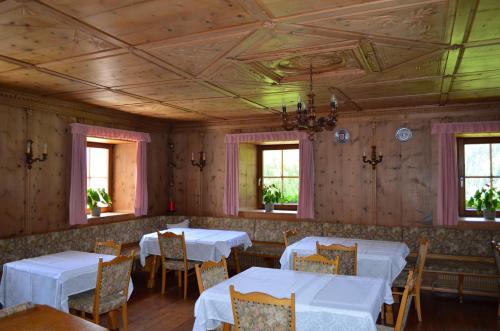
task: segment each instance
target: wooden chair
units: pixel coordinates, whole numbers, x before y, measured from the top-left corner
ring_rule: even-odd
[[[195,266],[196,275],[200,294],[205,290],[229,278],[228,273],[227,267],[227,263],[225,257],[221,257],[221,261],[217,262],[210,261],[204,262],[201,266],[197,263]]]
[[[128,319],[127,308],[128,290],[135,251],[129,256],[119,256],[108,262],[103,262],[103,258],[99,258],[96,286],[95,290],[92,290],[78,294],[69,297],[68,305],[71,310],[79,311],[84,319],[87,313],[92,314],[94,324],[99,324],[101,314],[108,313],[110,328],[117,328],[116,315],[117,310],[122,309],[122,318],[124,330],[128,330]]]
[[[292,229],[284,232],[283,233],[284,240],[285,246],[286,247],[300,240],[300,237],[298,232],[296,229]]]
[[[421,239],[419,247],[419,250],[415,266],[414,266],[412,271],[415,276],[415,285],[413,289],[409,296],[415,297],[415,308],[417,312],[418,321],[422,323],[421,302],[421,285],[423,278],[423,274],[429,243],[427,239]],[[393,290],[393,295],[400,296],[404,293],[398,288],[403,288],[406,284],[406,280],[408,275],[408,271],[403,271],[396,279],[393,284],[393,288],[397,288]]]
[[[339,264],[339,256],[332,260],[318,254],[311,255],[306,257],[298,256],[297,253],[293,253],[293,270],[298,271],[311,272],[331,274],[338,274]]]
[[[295,331],[295,295],[293,292],[290,299],[287,298],[279,299],[264,293],[254,292],[243,294],[234,290],[234,285],[230,285],[230,293],[234,322],[234,326],[233,330],[238,331],[253,331],[258,329],[263,330],[284,330]],[[256,327],[256,322],[259,322],[259,328]]]
[[[414,290],[416,279],[418,277],[414,277],[413,271],[409,271],[407,280],[402,294],[402,298],[400,304],[398,315],[395,326],[394,328],[382,325],[376,325],[378,331],[402,331],[405,329],[408,317],[409,311],[412,301],[413,296],[411,294]]]
[[[96,242],[94,252],[98,254],[113,255],[117,256],[121,255],[121,243],[117,243],[113,241],[98,241],[100,242]]]
[[[316,249],[317,253],[330,259],[340,258],[339,265],[338,274],[343,275],[357,275],[357,243],[354,244],[354,246],[346,246],[337,244],[327,245],[322,245],[316,242]]]
[[[166,274],[169,270],[178,272],[178,285],[181,286],[182,272],[184,272],[184,300],[187,296],[188,275],[188,271],[194,269],[196,262],[187,260],[187,256],[184,232],[178,235],[174,233],[170,232],[161,233],[157,231],[159,245],[161,254],[162,278],[161,293],[165,294],[166,278]]]
[[[493,251],[495,259],[496,264],[498,269],[498,273],[500,274],[500,244],[494,241],[492,241],[491,244]],[[499,298],[499,303],[497,311],[497,316],[500,317],[500,300]],[[498,279],[498,284],[500,288],[500,279]]]
[[[35,307],[35,305],[31,302],[27,302],[25,303],[24,303],[9,307],[8,308],[0,309],[0,319],[9,316],[22,312]]]

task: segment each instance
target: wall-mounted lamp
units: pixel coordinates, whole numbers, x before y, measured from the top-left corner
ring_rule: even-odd
[[[199,167],[200,171],[202,171],[206,164],[206,160],[205,153],[201,151],[199,153],[199,161],[197,162],[195,162],[194,155],[194,153],[192,153],[191,159],[191,163],[194,167],[195,166]]]
[[[366,156],[366,152],[363,152],[363,156],[362,159],[364,163],[368,163],[371,164],[373,170],[375,170],[377,164],[382,162],[383,156],[381,152],[380,151],[377,159],[376,146],[372,145],[371,148],[372,152],[371,153],[371,158],[369,161]]]
[[[33,158],[33,142],[30,138],[30,140],[27,140],[26,155],[26,165],[28,169],[32,169],[32,167],[33,163],[46,161],[48,156],[48,148],[47,144],[43,144],[43,152],[41,157]]]

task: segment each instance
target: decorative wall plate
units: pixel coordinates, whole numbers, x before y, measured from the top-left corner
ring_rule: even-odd
[[[350,135],[347,129],[340,128],[336,130],[335,134],[335,138],[336,142],[340,144],[344,144],[348,142],[350,138]]]
[[[398,140],[401,142],[405,142],[409,141],[412,137],[412,131],[408,128],[403,127],[398,129],[397,130],[395,136],[397,140]]]

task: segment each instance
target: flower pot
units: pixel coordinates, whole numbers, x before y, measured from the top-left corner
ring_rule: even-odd
[[[101,208],[99,207],[93,207],[91,213],[92,217],[93,216],[99,217],[101,213]]]
[[[495,220],[496,215],[496,211],[484,210],[483,211],[483,215],[486,220]]]
[[[274,203],[265,203],[265,212],[273,212],[274,208]]]

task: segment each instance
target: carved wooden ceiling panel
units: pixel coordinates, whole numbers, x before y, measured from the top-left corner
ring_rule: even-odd
[[[0,86],[16,88],[141,115],[181,121],[213,121],[261,116],[279,112],[283,100],[293,109],[299,95],[305,99],[309,89],[308,68],[313,65],[316,103],[320,111],[328,109],[328,100],[333,92],[339,100],[341,112],[455,103],[500,101],[500,13],[500,2],[496,0],[309,0],[119,0],[30,0],[0,0]]]

